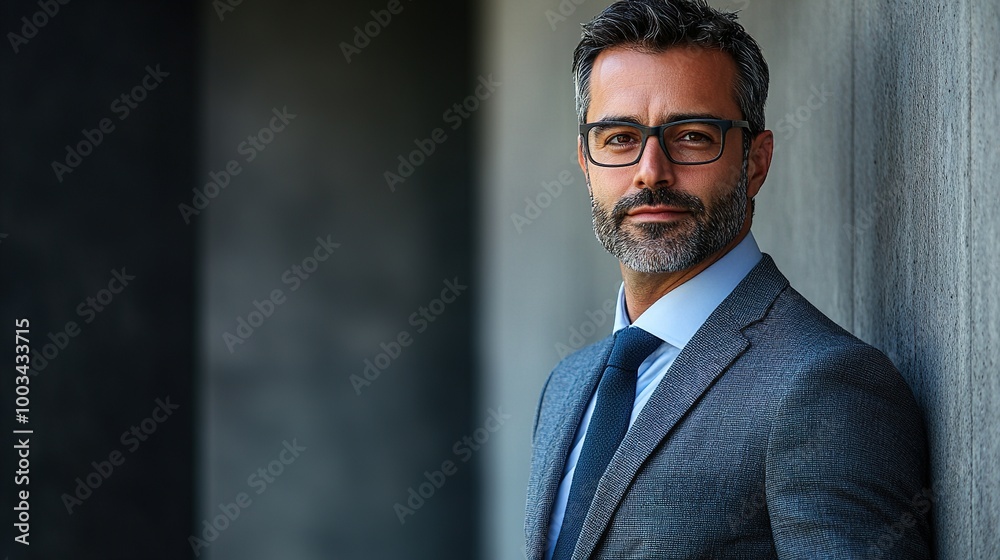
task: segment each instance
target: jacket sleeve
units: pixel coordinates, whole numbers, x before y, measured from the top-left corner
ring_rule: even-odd
[[[877,349],[858,343],[827,351],[812,358],[791,375],[788,389],[781,400],[768,437],[766,464],[766,502],[779,558],[891,558],[930,559],[929,513],[936,496],[928,483],[926,440],[921,415],[908,386],[889,360]]]

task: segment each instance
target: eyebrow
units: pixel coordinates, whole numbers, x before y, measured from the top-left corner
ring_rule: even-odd
[[[668,115],[665,119],[661,120],[659,124],[671,123],[685,120],[700,119],[706,119],[725,120],[722,116],[705,113],[683,113],[681,114],[674,114]],[[636,115],[604,115],[598,122],[611,121],[626,122],[645,126],[645,123]]]

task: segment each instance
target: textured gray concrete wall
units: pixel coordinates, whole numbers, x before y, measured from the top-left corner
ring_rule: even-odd
[[[1000,11],[995,0],[944,1],[858,0],[831,3],[788,0],[718,0],[716,7],[742,10],[741,20],[762,44],[772,72],[767,126],[776,133],[776,152],[771,174],[759,197],[753,230],[764,252],[770,253],[797,289],[838,323],[886,352],[904,373],[925,412],[931,446],[934,521],[940,558],[1000,558],[1000,379],[1000,280],[998,177],[1000,173]],[[486,475],[487,558],[511,558],[520,553],[524,483],[527,476],[531,416],[542,381],[558,355],[553,349],[615,293],[617,268],[593,240],[582,177],[571,165],[575,134],[568,66],[580,25],[608,3],[593,1],[560,12],[560,2],[527,3],[490,0],[487,11],[495,28],[486,40],[488,63],[505,69],[510,94],[495,110],[485,144],[484,277],[495,283],[485,292],[483,342],[486,386],[516,413],[517,424],[504,437]],[[576,183],[520,233],[512,229],[509,213],[525,209],[524,197],[538,195],[541,181],[551,179],[564,167],[571,169]],[[590,340],[611,331],[605,323]]]
[[[605,5],[595,0],[578,5],[565,1],[574,11],[565,17],[558,13],[559,0],[541,2],[489,0],[481,18],[487,32],[484,67],[493,68],[506,85],[505,95],[491,106],[483,147],[481,182],[485,189],[482,206],[482,279],[485,284],[479,306],[482,313],[483,398],[505,407],[512,416],[509,426],[487,451],[483,504],[487,504],[483,518],[484,558],[503,560],[522,557],[524,497],[527,484],[531,428],[537,398],[548,370],[559,361],[557,344],[569,345],[572,331],[588,321],[587,312],[598,312],[605,301],[615,296],[620,279],[614,259],[602,250],[591,231],[589,201],[583,176],[575,161],[576,123],[570,74],[570,54],[579,38],[579,22],[589,19]],[[610,332],[612,319],[606,320],[585,338],[589,343]],[[559,195],[547,200],[544,182]],[[546,11],[567,19],[548,19]],[[561,192],[552,183],[566,184]]]
[[[969,190],[972,203],[968,227],[970,244],[969,265],[972,271],[969,289],[971,338],[968,376],[972,390],[968,400],[971,410],[971,498],[965,509],[972,512],[970,540],[975,557],[1000,558],[1000,460],[1000,328],[1000,202],[998,198],[1000,175],[1000,45],[1000,4],[994,0],[976,0],[971,7],[970,121]]]
[[[975,527],[970,499],[978,480],[970,453],[978,437],[971,428],[971,376],[970,281],[975,274],[970,258],[971,197],[970,180],[970,49],[969,2],[931,2],[913,5],[896,2],[858,2],[856,6],[855,44],[854,217],[857,235],[854,241],[855,299],[854,332],[884,350],[906,377],[925,411],[932,453],[935,527],[941,556],[955,558],[990,558],[976,554],[975,539],[984,536],[986,527]]]
[[[773,255],[779,267],[808,299],[841,325],[849,328],[853,315],[852,245],[845,237],[844,225],[852,223],[851,171],[852,151],[852,108],[851,30],[853,15],[845,3],[795,2],[755,2],[738,4],[715,2],[717,8],[743,7],[741,19],[762,45],[771,70],[771,88],[767,110],[767,126],[775,133],[775,151],[769,176],[757,200],[753,231],[762,250]]]

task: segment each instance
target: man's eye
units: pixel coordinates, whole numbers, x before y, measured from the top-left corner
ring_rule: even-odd
[[[610,137],[607,143],[613,145],[626,145],[635,142],[635,138],[630,135],[626,134],[617,134]]]
[[[715,140],[709,136],[703,133],[695,131],[689,131],[682,134],[677,140],[686,143],[711,143]]]

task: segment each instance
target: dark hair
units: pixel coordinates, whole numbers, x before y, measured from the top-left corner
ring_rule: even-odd
[[[573,71],[576,93],[577,112],[581,123],[585,121],[590,102],[590,79],[594,61],[603,50],[617,46],[624,46],[651,52],[661,52],[673,46],[692,46],[720,50],[732,56],[737,66],[737,75],[735,97],[745,120],[749,121],[751,137],[765,130],[765,110],[769,80],[769,69],[758,44],[737,21],[736,13],[724,13],[709,7],[705,0],[620,0],[610,6],[584,26],[581,40],[574,52]]]

